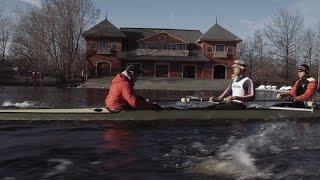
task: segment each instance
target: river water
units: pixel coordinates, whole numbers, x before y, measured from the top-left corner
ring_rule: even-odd
[[[21,179],[113,179],[127,180],[140,179],[170,180],[175,179],[320,179],[320,122],[302,122],[289,120],[281,122],[235,122],[221,123],[189,121],[185,122],[132,123],[108,122],[104,121],[88,122],[75,121],[71,122],[14,122],[4,121],[0,122],[0,179],[10,180]],[[0,87],[0,103],[2,108],[11,107],[31,108],[36,107],[53,107],[57,108],[74,107],[95,107],[103,105],[105,90],[87,89],[68,89],[21,87]],[[205,96],[215,94],[215,92],[139,91],[137,93],[155,100],[178,98],[186,95]]]

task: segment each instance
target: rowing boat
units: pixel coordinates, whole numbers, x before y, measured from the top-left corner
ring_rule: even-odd
[[[97,112],[95,108],[62,109],[12,109],[0,110],[0,120],[10,121],[13,120],[25,120],[29,121],[46,120],[72,120],[77,121],[81,120],[86,121],[102,120],[117,121],[148,121],[171,120],[177,121],[180,120],[191,120],[230,121],[234,120],[241,121],[257,121],[261,120],[265,121],[282,120],[286,119],[289,120],[295,119],[302,120],[315,120],[320,119],[320,110],[316,110],[304,108],[267,107],[262,107],[257,109],[237,110],[166,110],[158,111],[148,110],[126,111],[122,111],[118,113],[108,113],[103,107],[101,112]]]

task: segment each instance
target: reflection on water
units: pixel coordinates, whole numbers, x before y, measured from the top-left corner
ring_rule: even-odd
[[[320,127],[319,123],[289,122],[278,123],[239,123],[215,124],[196,122],[187,125],[183,124],[173,125],[163,123],[137,124],[112,123],[104,122],[43,122],[39,123],[13,122],[1,122],[0,127],[0,176],[9,179],[81,179],[85,177],[92,179],[203,179],[207,178],[254,179],[258,178],[265,179],[279,179],[320,178]]]
[[[138,159],[137,158],[135,154],[135,150],[137,146],[137,138],[135,134],[130,129],[121,127],[117,127],[117,125],[113,123],[103,123],[103,124],[106,128],[104,135],[105,144],[101,146],[105,151],[113,154],[111,159],[106,159],[103,163],[104,167],[109,170],[112,169],[116,169],[126,167],[133,165],[134,161]]]

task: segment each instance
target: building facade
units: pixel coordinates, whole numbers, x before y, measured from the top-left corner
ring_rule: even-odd
[[[86,55],[89,65],[90,75],[95,77],[108,76],[113,76],[124,68],[127,64],[132,64],[140,67],[143,72],[142,77],[180,78],[218,79],[231,78],[232,71],[231,66],[236,57],[236,52],[237,44],[242,40],[218,24],[213,25],[207,32],[203,34],[198,30],[170,29],[154,28],[118,28],[112,24],[109,20],[106,19],[84,33],[83,35],[86,40],[86,46],[87,50]]]

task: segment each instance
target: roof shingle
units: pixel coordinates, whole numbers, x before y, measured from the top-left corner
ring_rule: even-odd
[[[115,26],[109,21],[106,18],[105,20],[96,25],[87,31],[83,33],[83,36],[86,37],[113,37],[126,38],[126,35],[122,32]]]
[[[241,42],[242,40],[238,37],[224,28],[218,24],[215,24],[204,34],[199,38],[199,41],[217,41],[234,42]]]

